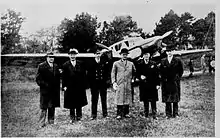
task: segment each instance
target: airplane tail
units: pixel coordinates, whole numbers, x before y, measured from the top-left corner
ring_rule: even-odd
[[[110,50],[108,46],[107,48],[107,46],[100,43],[96,43],[96,45],[104,49]]]
[[[149,38],[145,39],[144,41],[145,41],[142,47],[145,48],[153,45],[158,42],[158,41],[163,39],[171,34],[173,31],[169,31],[167,32],[161,36],[156,36]]]
[[[170,35],[173,31],[169,31],[167,32],[161,36],[161,40],[162,39]]]

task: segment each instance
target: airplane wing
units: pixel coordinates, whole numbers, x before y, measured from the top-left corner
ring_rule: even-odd
[[[183,50],[177,51],[173,51],[173,54],[176,55],[182,56],[192,54],[198,53],[209,52],[214,51],[211,49],[197,49],[193,50]]]
[[[1,56],[2,62],[1,62],[4,67],[4,65],[7,66],[13,65],[18,66],[25,66],[29,64],[31,65],[29,66],[35,66],[39,64],[41,62],[45,60],[44,58],[46,54],[44,53],[20,53],[18,54],[2,54]],[[62,64],[63,63],[67,60],[68,60],[68,53],[54,53],[55,59],[58,63]],[[80,53],[76,55],[79,60],[87,60],[91,59],[95,57],[95,54],[93,53]],[[110,53],[107,51],[110,51],[108,47],[102,44],[98,43],[95,44],[102,49],[101,52],[104,53]]]
[[[6,54],[0,55],[3,57],[45,57],[46,54],[44,53],[20,53],[18,54]],[[86,57],[94,57],[96,56],[92,53],[80,53],[76,55],[78,56],[76,57],[83,57],[81,58]],[[103,49],[101,52],[103,52],[103,53],[109,50],[110,49],[106,46],[100,43],[96,43],[97,46]],[[54,56],[57,57],[68,57],[68,54],[66,53],[54,53]]]
[[[4,54],[0,56],[5,57],[45,57],[46,54],[42,53],[30,53],[28,54],[24,53],[21,53],[17,54]],[[80,53],[76,55],[78,56],[76,57],[83,57],[81,58],[86,57],[94,57],[96,56],[92,53]],[[55,53],[54,56],[57,57],[69,57],[67,53]]]
[[[7,54],[1,55],[1,65],[4,66],[22,66],[33,67],[37,67],[38,64],[44,61],[45,61],[45,55],[47,54],[41,53],[35,53],[30,54]],[[58,65],[62,65],[64,63],[68,60],[69,60],[69,57],[67,53],[55,53],[54,56],[55,56],[55,60]],[[77,53],[77,58],[80,60],[88,61],[89,60],[95,57],[96,56],[92,53],[79,53],[78,55]]]

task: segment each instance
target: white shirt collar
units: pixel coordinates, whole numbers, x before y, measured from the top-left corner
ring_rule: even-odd
[[[52,67],[53,67],[53,63],[48,62],[49,66]]]
[[[144,59],[145,64],[148,64],[149,63],[149,59],[148,61]]]
[[[96,62],[99,63],[100,62],[100,58],[95,58]]]
[[[72,61],[71,59],[70,61],[73,66],[77,65],[76,64],[76,60]]]
[[[168,62],[171,63],[171,61],[173,57],[174,56],[169,57],[168,55]]]

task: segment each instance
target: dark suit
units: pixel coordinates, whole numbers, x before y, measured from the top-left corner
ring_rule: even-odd
[[[106,117],[107,115],[107,82],[109,71],[108,73],[109,66],[108,62],[101,60],[98,64],[95,59],[92,59],[88,64],[88,68],[87,66],[88,72],[88,77],[89,83],[91,90],[92,112],[92,117],[95,118],[97,117],[97,107],[99,94],[100,94],[102,107],[103,117]]]
[[[56,64],[53,64],[53,67],[50,67],[47,61],[43,62],[44,63],[39,64],[37,73],[36,77],[36,81],[37,83],[40,87],[40,107],[42,110],[41,116],[40,117],[40,121],[42,124],[43,125],[45,123],[47,110],[48,110],[48,119],[49,123],[53,123],[54,121],[55,107],[59,107],[60,105],[60,75],[58,67]]]
[[[82,116],[82,110],[81,108],[86,105],[87,105],[86,89],[85,78],[86,77],[85,74],[86,73],[82,63],[76,61],[76,65],[74,67],[70,61],[67,61],[63,66],[63,73],[62,88],[67,87],[67,89],[64,93],[64,108],[66,108],[70,109],[70,114],[71,120],[80,120]],[[75,113],[75,108],[76,110],[76,116]]]
[[[138,74],[140,81],[140,88],[139,86],[140,92],[140,101],[144,101],[145,115],[147,118],[149,111],[149,102],[151,103],[151,107],[153,115],[154,117],[156,114],[156,101],[158,101],[158,92],[156,86],[159,85],[160,85],[159,76],[159,70],[157,67],[156,63],[150,60],[148,63],[145,63],[144,59],[143,59],[139,62],[138,67]],[[143,80],[141,79],[141,75],[145,75],[143,76],[147,77]]]
[[[173,60],[172,58],[171,63],[169,63],[167,58],[162,59],[160,69],[161,73],[162,89],[162,102],[165,102],[166,104],[166,115],[169,117],[173,115],[175,117],[177,114],[178,116],[178,103],[180,100],[180,80],[183,73],[183,65],[180,59],[173,57]],[[173,113],[172,115],[172,110],[171,103],[173,103]]]

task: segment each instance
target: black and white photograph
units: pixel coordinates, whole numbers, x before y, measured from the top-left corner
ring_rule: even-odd
[[[1,105],[1,137],[217,137],[218,107],[217,81],[220,81],[220,76],[217,71],[218,65],[217,44],[217,0],[211,0],[79,0],[2,0],[0,4],[1,20]]]

